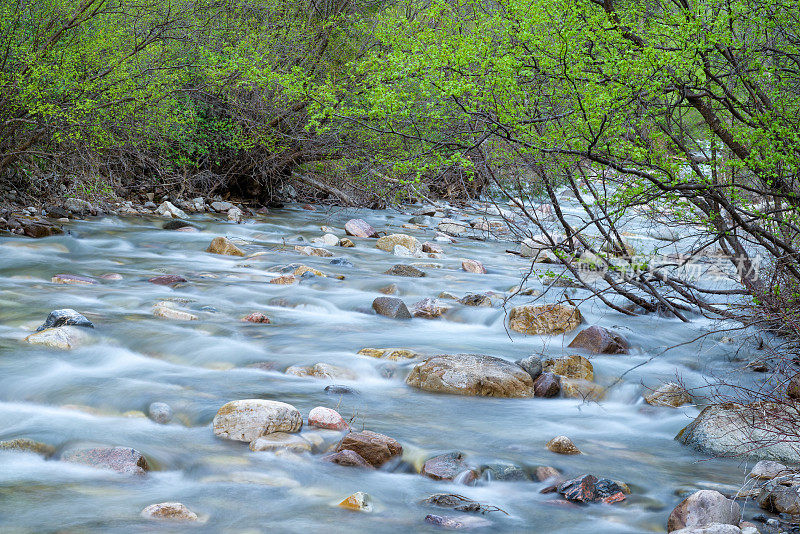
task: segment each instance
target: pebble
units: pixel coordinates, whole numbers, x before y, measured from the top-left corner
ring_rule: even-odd
[[[171,408],[168,404],[161,402],[153,402],[148,408],[148,415],[150,419],[159,424],[167,424],[173,419],[173,412]]]
[[[572,455],[581,454],[581,452],[567,436],[561,435],[553,438],[546,444],[547,449],[555,453],[566,455]]]

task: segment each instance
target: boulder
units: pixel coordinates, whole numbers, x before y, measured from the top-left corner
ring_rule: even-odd
[[[800,515],[800,485],[797,485],[800,481],[796,480],[769,481],[761,488],[760,492],[756,498],[760,507],[769,512],[796,515]],[[796,485],[787,486],[782,484],[794,482]]]
[[[79,215],[92,212],[93,208],[90,202],[85,200],[72,197],[64,199],[63,208],[74,214],[78,214]]]
[[[63,326],[77,326],[91,328],[95,326],[85,316],[72,309],[61,309],[51,311],[43,324],[39,326],[36,330],[36,333],[49,328],[53,328]]]
[[[348,450],[354,451],[362,457],[367,463],[376,468],[381,466],[393,458],[401,456],[403,449],[399,442],[385,435],[366,430],[359,432],[351,432],[338,443],[336,448],[336,452]]]
[[[490,474],[491,480],[506,481],[531,481],[530,477],[526,471],[521,467],[515,464],[500,462],[496,462],[481,466],[481,474]]]
[[[535,469],[534,475],[537,481],[541,482],[547,480],[553,479],[557,479],[561,477],[561,473],[556,469],[552,467],[548,466],[540,466]]]
[[[437,245],[438,244],[427,242],[422,243],[422,252],[429,253],[439,254],[443,254],[444,252],[441,246]]]
[[[496,357],[476,354],[436,355],[416,365],[411,371],[406,380],[407,384],[427,391],[463,395],[505,397],[530,397],[533,393],[533,382],[529,374],[515,364]]]
[[[233,207],[228,210],[227,215],[228,220],[237,224],[241,222],[243,218],[243,214],[242,210],[237,207]]]
[[[578,327],[582,321],[581,313],[576,307],[560,304],[548,304],[544,305],[525,305],[513,307],[509,315],[509,328],[517,332],[530,335],[556,335],[571,331]]]
[[[257,399],[244,399],[230,402],[221,407],[215,416],[213,422],[213,430],[215,435],[222,438],[239,441],[250,442],[261,436],[275,432],[298,432],[302,426],[303,419],[299,411],[292,405],[277,401]]]
[[[667,525],[668,533],[688,527],[701,527],[716,523],[738,525],[741,519],[741,508],[736,502],[727,498],[719,492],[712,490],[700,490],[690,495],[675,507],[668,519]]]
[[[15,439],[0,441],[0,450],[5,451],[32,452],[47,457],[49,457],[55,454],[56,450],[53,446],[26,438],[17,438]]]
[[[376,244],[376,247],[386,252],[393,253],[395,246],[399,245],[404,247],[409,250],[412,254],[420,250],[421,250],[421,245],[417,239],[406,234],[391,234],[379,238]]]
[[[149,405],[148,410],[148,415],[150,419],[159,424],[167,424],[172,420],[173,412],[171,408],[168,404],[161,402],[154,402]]]
[[[362,219],[351,219],[344,224],[345,231],[348,235],[363,238],[375,238],[379,237],[378,234],[372,226]]]
[[[356,492],[339,503],[338,506],[344,508],[356,511],[368,512],[372,512],[372,498],[367,494],[363,492]]]
[[[213,201],[210,205],[213,210],[217,212],[225,212],[229,210],[235,206],[231,203],[226,201]]]
[[[114,470],[121,473],[142,475],[149,470],[149,466],[143,455],[135,449],[123,447],[98,447],[96,448],[74,449],[64,452],[60,459],[65,462],[76,463],[98,468]]]
[[[582,454],[581,452],[567,436],[561,435],[553,438],[546,444],[546,448],[552,452],[559,454],[570,455]]]
[[[412,266],[408,265],[400,264],[396,264],[384,273],[388,275],[411,277],[417,277],[417,278],[426,276],[425,272]]]
[[[181,503],[177,502],[165,502],[150,505],[141,511],[140,515],[145,518],[163,520],[190,521],[198,521],[198,516]]]
[[[543,371],[551,372],[567,378],[578,379],[592,381],[594,377],[592,364],[584,357],[577,355],[572,355],[555,359],[548,359],[541,363]]]
[[[561,391],[560,378],[556,374],[548,372],[544,372],[536,378],[533,384],[534,388],[534,395],[537,397],[541,397],[548,398],[557,396]]]
[[[255,438],[249,445],[250,450],[256,452],[263,452],[288,451],[296,453],[311,452],[312,444],[300,435],[283,432],[274,432]]]
[[[770,480],[778,476],[794,473],[794,470],[781,463],[768,460],[761,460],[755,464],[748,475],[748,478],[759,480]]]
[[[459,222],[452,219],[445,218],[437,225],[436,229],[441,232],[450,236],[457,237],[465,234],[470,231],[470,226],[466,223]]]
[[[743,457],[772,460],[790,463],[800,463],[800,445],[784,438],[792,434],[794,413],[781,413],[782,407],[775,405],[743,405],[730,403],[707,406],[696,419],[679,432],[675,439],[686,445],[710,455],[730,457]]]
[[[78,275],[70,274],[55,274],[51,279],[52,284],[53,283],[75,285],[94,285],[99,283],[94,278]]]
[[[220,236],[213,239],[205,252],[222,255],[240,256],[244,256],[245,253],[225,237]]]
[[[322,461],[330,462],[338,465],[352,467],[361,467],[371,469],[375,468],[357,453],[351,450],[341,450],[343,451],[336,452],[326,455],[321,458]]]
[[[629,348],[629,344],[625,338],[614,332],[599,326],[595,325],[587,328],[579,332],[575,338],[571,341],[568,347],[582,349],[594,354],[626,354]]]
[[[308,426],[333,430],[345,430],[349,428],[348,424],[340,414],[335,410],[325,407],[315,407],[309,412],[308,419]]]
[[[322,277],[327,277],[324,273],[316,269],[309,267],[305,265],[300,265],[294,270],[292,274],[296,277],[301,277],[307,273],[311,273],[312,275]]]
[[[543,367],[541,359],[535,355],[532,355],[514,362],[527,372],[531,377],[534,381],[542,373]]]
[[[168,201],[164,201],[155,211],[156,214],[165,217],[173,218],[178,219],[186,219],[188,218],[187,214],[178,208]]]
[[[40,217],[17,214],[8,217],[7,220],[0,218],[0,230],[5,230],[18,235],[23,235],[33,238],[41,238],[65,233],[61,228]]]
[[[451,452],[436,456],[425,461],[421,471],[421,475],[437,480],[455,480],[462,472],[466,474],[459,479],[463,484],[468,484],[477,478],[477,474],[465,463],[461,452]]]
[[[376,312],[378,314],[386,317],[398,319],[411,319],[412,316],[405,304],[401,299],[393,297],[378,297],[372,302],[372,307]]]
[[[583,503],[600,503],[611,504],[625,500],[625,494],[623,488],[617,483],[608,479],[598,479],[594,475],[588,474],[563,482],[557,486],[557,492],[569,501]]]
[[[60,326],[39,331],[26,337],[25,341],[30,344],[40,345],[65,350],[69,350],[77,347],[86,342],[89,338],[84,329],[73,326]]]
[[[437,299],[426,298],[416,303],[412,306],[412,310],[414,317],[429,319],[434,319],[442,316],[449,308],[446,306],[441,305]]]
[[[462,269],[467,272],[479,274],[486,274],[486,270],[482,263],[476,260],[468,259],[462,260]]]
[[[671,382],[662,385],[655,390],[650,394],[644,397],[645,402],[651,405],[677,408],[683,405],[692,403],[692,398],[683,387],[676,383]]]

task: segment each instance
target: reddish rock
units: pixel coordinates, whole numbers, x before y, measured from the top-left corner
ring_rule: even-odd
[[[534,382],[534,395],[537,397],[556,397],[560,392],[561,387],[560,384],[560,378],[556,374],[549,372],[543,372]]]
[[[622,488],[617,483],[607,479],[597,479],[594,475],[588,474],[574,479],[563,482],[557,486],[557,490],[564,498],[570,501],[584,503],[598,503],[600,502],[608,504],[619,502],[625,499],[625,494]]]
[[[482,263],[476,260],[468,259],[462,260],[462,269],[467,272],[479,274],[486,274],[486,270]]]
[[[536,480],[541,482],[550,479],[556,479],[561,477],[561,473],[556,469],[552,467],[548,466],[540,466],[536,468],[534,473]]]
[[[599,326],[595,325],[582,330],[577,335],[567,347],[574,348],[583,349],[594,354],[627,354],[629,345],[626,339],[620,335],[614,332]]]
[[[305,204],[301,206],[302,208],[303,209],[309,211],[316,211],[316,208],[313,206],[309,204]]]
[[[344,224],[345,232],[349,235],[362,238],[377,238],[378,234],[372,226],[362,219],[351,219]]]
[[[424,242],[422,245],[422,251],[426,253],[439,253],[439,254],[443,253],[443,249],[439,245],[429,242]]]
[[[324,407],[315,407],[309,412],[308,419],[308,425],[312,427],[335,430],[345,430],[350,427],[340,414],[335,410]]]
[[[267,316],[262,313],[258,312],[254,312],[242,318],[242,322],[247,322],[263,324],[269,324],[270,320]]]
[[[741,517],[741,509],[739,504],[714,490],[700,490],[690,495],[675,507],[668,518],[667,531],[671,532],[685,528],[700,527],[714,523],[733,525],[738,525]]]
[[[187,282],[187,279],[179,275],[161,275],[149,279],[148,281],[155,284],[160,285],[172,285]]]
[[[465,476],[461,480],[464,484],[468,484],[477,478],[476,473],[470,469],[463,459],[463,454],[459,452],[451,452],[445,454],[439,455],[429,459],[424,463],[421,474],[435,480],[454,480],[460,474],[466,472]]]
[[[343,466],[356,467],[361,467],[371,469],[375,468],[357,453],[351,450],[344,450],[342,451],[336,452],[323,456],[321,460]]]
[[[403,450],[399,442],[385,435],[370,431],[362,431],[350,433],[341,440],[337,446],[336,451],[339,452],[346,450],[351,450],[357,453],[366,461],[374,467],[379,467],[391,459],[401,455]]]
[[[76,449],[65,452],[61,457],[62,461],[82,464],[98,468],[108,469],[127,474],[144,474],[149,468],[147,461],[141,453],[135,449],[122,447],[100,447],[98,448]]]

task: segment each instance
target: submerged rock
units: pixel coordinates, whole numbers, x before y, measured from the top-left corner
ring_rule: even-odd
[[[568,347],[582,349],[594,354],[624,354],[628,353],[629,345],[627,341],[624,337],[617,333],[597,325],[593,325],[579,332],[575,338],[570,343]]]
[[[336,452],[341,452],[347,450],[354,451],[373,467],[379,467],[394,458],[402,455],[403,449],[399,442],[383,434],[365,430],[360,432],[351,432],[340,441],[336,448]]]
[[[51,278],[51,282],[60,284],[77,285],[93,285],[98,284],[98,281],[93,278],[85,276],[70,274],[56,274]]]
[[[43,324],[36,329],[36,333],[49,328],[64,326],[78,326],[90,328],[94,328],[94,324],[84,316],[73,309],[60,309],[51,311]]]
[[[350,450],[343,450],[323,456],[320,460],[343,466],[354,467],[361,467],[371,469],[375,468],[367,462],[364,458],[354,451]]]
[[[173,320],[190,321],[198,320],[197,316],[186,311],[178,309],[176,303],[169,301],[162,301],[153,306],[153,313],[156,317],[160,317]]]
[[[576,307],[560,304],[547,304],[542,306],[526,305],[513,307],[509,315],[509,328],[517,332],[530,335],[551,335],[562,334],[575,329],[582,323],[582,317],[580,311]]]
[[[344,508],[357,511],[368,512],[372,512],[372,498],[367,494],[363,492],[356,492],[339,503],[338,506]]]
[[[325,363],[319,363],[309,366],[302,366],[294,365],[286,369],[285,374],[301,377],[306,377],[328,379],[334,379],[355,380],[357,377],[355,373],[346,368]]]
[[[689,527],[703,527],[715,523],[738,525],[741,518],[741,509],[738,503],[713,490],[701,490],[690,495],[675,507],[668,518],[667,529],[670,532]]]
[[[42,456],[49,457],[55,454],[56,450],[53,446],[26,438],[16,438],[16,439],[0,441],[0,450],[24,452],[30,452],[42,455]]]
[[[303,419],[299,411],[292,405],[277,401],[257,399],[244,399],[230,402],[222,406],[216,414],[212,423],[214,434],[222,438],[239,441],[250,442],[261,436],[275,432],[296,432],[300,430],[303,423]]]
[[[480,307],[492,307],[492,301],[490,297],[486,295],[482,294],[468,294],[459,299],[459,303],[467,306]]]
[[[426,276],[425,272],[412,266],[408,265],[400,264],[396,264],[384,273],[389,275],[409,277],[422,277]]]
[[[283,432],[274,432],[255,438],[249,445],[250,450],[256,452],[285,450],[297,453],[310,452],[312,448],[312,444],[300,435]]]
[[[228,239],[224,237],[215,237],[206,250],[206,252],[220,255],[243,256],[246,254]]]
[[[150,419],[159,424],[167,424],[172,420],[173,412],[171,408],[168,404],[161,402],[154,402],[149,405],[148,410],[148,415]]]
[[[149,470],[149,466],[143,455],[135,449],[123,447],[99,447],[95,448],[73,449],[61,454],[61,460],[66,462],[83,464],[93,467],[112,470],[126,474],[144,474]]]
[[[333,253],[323,248],[320,248],[308,246],[302,246],[298,245],[294,247],[295,251],[299,253],[307,256],[326,257],[332,257],[335,255]]]
[[[396,361],[396,360],[417,358],[421,356],[420,354],[409,349],[399,348],[365,348],[358,351],[358,354],[372,357]]]
[[[416,365],[406,379],[407,384],[427,391],[462,395],[508,397],[529,397],[533,395],[533,381],[528,373],[515,364],[496,357],[476,354],[436,355]]]
[[[492,521],[479,517],[467,515],[449,516],[443,516],[430,514],[425,517],[425,522],[434,525],[441,527],[448,530],[464,530],[487,527],[492,525]]]
[[[140,515],[145,518],[163,520],[188,521],[198,521],[198,516],[181,503],[177,502],[165,502],[150,505],[141,511]]]
[[[551,372],[567,378],[580,379],[592,381],[594,377],[592,364],[584,357],[577,355],[570,355],[570,356],[554,359],[548,359],[541,363],[543,371]]]
[[[400,299],[395,297],[379,297],[373,300],[372,306],[375,311],[380,315],[391,318],[400,319],[411,319],[412,316],[404,302]]]

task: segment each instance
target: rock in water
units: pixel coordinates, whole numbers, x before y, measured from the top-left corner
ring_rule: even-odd
[[[356,467],[360,467],[374,469],[372,466],[357,453],[351,450],[342,450],[344,451],[335,452],[322,457],[321,460],[343,466]]]
[[[366,512],[372,511],[372,498],[367,494],[363,492],[356,492],[339,503],[338,506],[352,510]]]
[[[69,350],[77,347],[84,343],[89,338],[84,329],[72,326],[60,326],[39,331],[26,337],[25,341],[30,344],[43,345],[48,347]]]
[[[701,527],[716,523],[738,525],[741,518],[741,508],[736,502],[727,498],[719,492],[712,490],[702,490],[694,493],[677,505],[668,518],[667,528],[669,532],[688,527]]]
[[[540,376],[542,372],[543,368],[541,359],[537,355],[532,355],[525,358],[516,361],[515,363],[528,373],[531,377],[534,380]]]
[[[79,285],[93,285],[98,284],[97,280],[89,277],[79,275],[67,274],[56,274],[51,278],[51,282],[56,283],[62,284]]]
[[[628,353],[629,345],[626,339],[619,334],[599,326],[595,325],[587,328],[578,333],[576,337],[570,343],[567,347],[583,349],[594,354],[624,354]]]
[[[392,318],[401,319],[410,319],[412,318],[411,314],[405,304],[401,299],[393,297],[379,297],[373,300],[372,306],[375,311],[380,315]]]
[[[10,440],[0,441],[0,450],[36,453],[46,457],[52,456],[56,451],[55,447],[50,445],[25,438],[18,438]]]
[[[462,452],[450,452],[427,459],[421,470],[421,474],[435,480],[453,480],[461,474],[466,472],[466,476],[461,478],[461,482],[468,484],[477,478],[476,473],[470,469],[464,460]]]
[[[645,397],[645,402],[654,406],[663,406],[676,408],[692,402],[692,398],[684,388],[678,384],[670,382],[663,385]]]
[[[543,372],[534,382],[534,393],[536,397],[541,397],[548,398],[557,396],[560,392],[561,388],[559,376],[549,372]]]
[[[434,525],[441,527],[448,530],[466,530],[476,528],[484,528],[493,525],[489,520],[479,517],[467,515],[449,516],[443,516],[430,514],[425,517],[425,522]]]
[[[594,475],[588,474],[574,479],[563,482],[557,486],[557,490],[564,498],[570,501],[584,503],[601,503],[611,504],[625,500],[625,495],[623,489],[617,483],[607,479],[597,479]]]
[[[157,276],[149,279],[148,278],[148,282],[159,285],[173,285],[187,282],[187,279],[179,275],[169,274]]]
[[[241,222],[243,217],[243,212],[237,207],[233,207],[228,210],[227,214],[228,220],[237,224]]]
[[[401,456],[403,449],[399,442],[385,435],[370,431],[365,430],[360,432],[353,432],[344,437],[339,443],[336,448],[336,452],[341,452],[347,450],[354,451],[373,467],[379,467],[393,458]]]
[[[462,261],[462,269],[467,272],[479,274],[486,274],[486,269],[480,261],[470,259],[466,259]]]
[[[346,368],[321,362],[310,366],[305,366],[295,365],[291,366],[285,370],[285,374],[295,376],[328,379],[335,379],[354,380],[358,377],[354,372]]]
[[[785,440],[784,436],[791,435],[792,424],[783,421],[794,421],[792,413],[780,413],[781,408],[777,404],[771,407],[758,405],[748,406],[731,403],[707,406],[696,419],[679,432],[675,439],[702,452],[716,456],[737,456],[778,461],[790,463],[800,463],[800,444]]]
[[[417,239],[406,234],[391,234],[380,238],[379,238],[376,244],[376,247],[386,252],[393,253],[395,246],[399,245],[404,247],[409,250],[412,254],[421,250],[421,245]]]
[[[351,219],[344,224],[345,232],[349,235],[362,238],[375,238],[379,237],[378,234],[372,226],[362,219]]]
[[[406,384],[428,391],[464,395],[504,397],[529,397],[533,395],[533,381],[528,373],[515,364],[495,357],[476,354],[436,355],[416,365],[408,376]]]
[[[581,452],[567,436],[561,435],[553,438],[546,445],[547,449],[555,453],[567,455],[572,455],[581,454]]]
[[[427,275],[421,270],[409,265],[397,264],[392,267],[384,273],[389,275],[411,277],[423,277]]]
[[[580,379],[592,381],[594,377],[592,364],[584,357],[577,355],[573,355],[565,357],[545,360],[542,364],[543,371],[551,372],[566,378]]]
[[[281,432],[274,432],[256,438],[249,445],[250,450],[256,452],[273,451],[285,450],[297,453],[310,452],[312,447],[311,443],[300,435]]]
[[[150,505],[143,510],[140,515],[145,518],[152,519],[167,520],[190,521],[198,521],[198,516],[181,503],[175,502],[164,502]]]
[[[491,298],[487,295],[481,294],[468,294],[458,300],[460,303],[467,306],[480,307],[492,307],[492,302]]]
[[[449,308],[441,305],[437,299],[426,298],[414,304],[412,308],[414,317],[429,319],[434,319],[439,317],[445,313]]]
[[[94,325],[83,315],[72,309],[60,309],[51,311],[43,324],[37,328],[36,332],[39,332],[48,328],[58,327],[67,325],[72,326],[78,326],[90,328],[94,328]]]
[[[324,407],[315,407],[309,412],[308,419],[308,426],[313,427],[335,430],[345,430],[350,427],[340,414],[335,410]]]
[[[178,219],[186,219],[188,218],[187,214],[178,208],[168,201],[164,201],[156,210],[155,213],[161,216],[166,217]]]
[[[215,237],[212,241],[206,251],[207,252],[221,255],[244,256],[245,253],[225,237]]]
[[[302,426],[303,419],[299,411],[292,405],[277,401],[257,399],[246,399],[229,402],[220,408],[213,420],[213,428],[214,434],[220,437],[232,440],[250,442],[261,436],[274,432],[298,432]]]
[[[247,322],[261,324],[270,324],[270,320],[265,314],[258,312],[253,312],[242,318],[242,322]]]
[[[113,470],[125,474],[145,474],[149,469],[148,463],[142,454],[135,449],[122,447],[97,447],[99,448],[74,449],[61,454],[61,460],[72,463],[77,463],[93,467]]]
[[[748,478],[759,480],[770,480],[781,475],[794,473],[795,471],[785,465],[778,462],[767,460],[761,460],[755,464],[748,475]]]
[[[556,335],[571,331],[578,327],[582,321],[581,312],[576,308],[571,306],[559,304],[547,304],[542,306],[526,305],[513,307],[509,315],[509,328],[517,332],[530,335]]]

